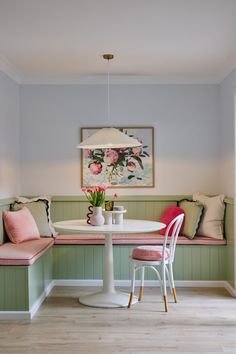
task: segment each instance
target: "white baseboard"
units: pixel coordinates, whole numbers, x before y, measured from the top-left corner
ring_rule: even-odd
[[[202,288],[206,287],[213,288],[224,288],[228,291],[231,296],[236,297],[236,290],[226,281],[196,281],[188,280],[184,281],[176,280],[175,283],[176,287],[193,287],[191,288],[197,287]],[[102,280],[96,279],[97,280],[92,279],[84,280],[77,280],[69,279],[71,280],[63,279],[65,280],[62,279],[58,280],[54,280],[54,286],[88,286],[101,287],[102,285]],[[131,284],[130,280],[115,280],[115,286],[120,286],[129,287]],[[155,287],[159,287],[160,285],[159,281],[155,280],[146,280],[145,282],[145,286]],[[137,285],[139,283],[138,279],[137,281]]]
[[[54,286],[100,286],[98,287],[102,286],[103,282],[103,280],[97,279],[90,279],[86,280],[82,279],[83,280],[71,279],[57,279],[52,282],[54,282]],[[115,285],[117,285],[118,287],[117,281],[115,281]]]
[[[31,318],[30,312],[28,311],[0,311],[0,320],[30,320]]]
[[[231,296],[236,297],[236,289],[234,289],[228,281],[224,281],[224,285],[225,289],[229,292]]]
[[[30,316],[30,318],[34,318],[33,317],[38,310],[41,305],[45,299],[49,294],[53,288],[54,286],[54,281],[52,280],[40,296],[34,303],[31,308],[29,312]]]
[[[81,280],[65,279],[62,279],[58,280],[54,280],[54,286],[102,286],[102,280],[96,279]],[[225,281],[175,281],[176,286],[179,287],[226,287]],[[121,286],[128,287],[132,284],[130,280],[115,280],[115,286]],[[160,285],[159,281],[155,280],[145,280],[145,286],[155,287],[159,287]],[[139,282],[137,279],[137,284],[139,284]]]
[[[101,287],[103,282],[102,280],[98,279],[79,280],[73,279],[58,279],[50,281],[50,283],[40,296],[31,307],[30,311],[0,311],[0,320],[31,320],[38,310],[42,303],[52,290],[54,286],[88,286]],[[225,288],[229,292],[231,296],[236,297],[236,290],[226,281],[175,281],[176,287],[206,287]],[[119,286],[130,287],[130,280],[115,280],[115,285]],[[153,280],[145,280],[145,286],[154,287],[160,287],[159,281]],[[137,285],[139,282],[137,279]]]

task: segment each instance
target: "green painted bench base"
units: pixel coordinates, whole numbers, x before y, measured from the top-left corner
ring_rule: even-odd
[[[49,290],[53,286],[53,282],[71,280],[75,282],[80,280],[84,282],[94,280],[101,280],[103,272],[103,246],[81,245],[76,246],[72,245],[55,245],[50,249],[31,266],[4,266],[0,267],[0,280],[1,284],[0,301],[0,318],[4,317],[2,311],[25,311],[30,318],[40,305]],[[178,246],[176,253],[176,258],[174,266],[175,279],[183,281],[208,281],[209,285],[213,281],[224,281],[226,277],[226,267],[225,262],[226,246]],[[116,280],[125,280],[127,284],[131,278],[129,259],[133,246],[114,246],[114,276]],[[148,269],[145,279],[156,281],[155,274]]]
[[[32,317],[49,291],[52,284],[53,270],[53,252],[52,248],[45,253],[31,266],[0,266],[0,282],[1,286],[0,297],[0,318],[4,318],[4,313],[1,311],[8,312],[6,318],[11,318],[11,312],[13,312],[13,318],[16,312],[24,312],[18,317],[28,318]]]
[[[179,245],[176,250],[176,257],[174,265],[175,280],[210,280],[226,280],[226,268],[225,264],[226,252],[226,246],[183,246]],[[73,245],[53,245],[53,252],[54,261],[53,274],[53,279],[78,279],[82,280],[91,279],[102,279],[103,255],[103,246],[81,245],[77,246]],[[114,258],[114,278],[118,280],[126,280],[131,279],[129,257],[134,246],[113,246]],[[148,271],[145,279],[152,280],[156,279],[153,273]]]

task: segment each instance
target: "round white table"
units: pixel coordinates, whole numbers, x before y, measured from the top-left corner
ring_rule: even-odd
[[[157,231],[165,227],[166,225],[159,222],[143,220],[136,220],[126,219],[123,224],[117,225],[117,224],[97,226],[92,226],[87,224],[86,220],[67,220],[54,223],[54,226],[57,231],[71,231],[80,233],[97,234],[104,234],[105,238],[105,246],[103,272],[103,287],[101,291],[80,297],[79,302],[87,306],[108,308],[121,307],[127,307],[129,299],[129,294],[115,290],[114,281],[113,253],[112,244],[112,235],[123,233],[127,234],[132,233],[144,233]],[[133,298],[133,303],[137,303],[137,298]]]

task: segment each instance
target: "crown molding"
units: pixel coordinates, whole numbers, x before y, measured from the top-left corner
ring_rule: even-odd
[[[234,69],[236,69],[236,48],[225,60],[221,70],[218,74],[218,83],[221,83],[227,76],[231,74]]]
[[[211,76],[201,76],[179,75],[159,76],[155,75],[110,75],[110,85],[139,85],[176,84],[219,84],[219,78]],[[25,78],[22,82],[22,84],[32,84],[41,85],[45,84],[50,85],[90,85],[107,85],[107,75],[89,75],[87,76],[80,76],[72,78],[53,78],[31,77]]]
[[[13,80],[20,84],[22,81],[22,77],[18,70],[15,67],[7,58],[0,54],[0,71],[1,71],[11,78]]]
[[[171,84],[173,85],[184,84],[188,85],[195,84],[204,85],[219,84],[236,68],[236,49],[225,61],[220,71],[215,75],[185,75],[187,74],[179,75],[110,75],[110,85],[167,85]],[[53,77],[43,77],[43,75],[37,76],[26,76],[19,72],[15,66],[5,57],[0,54],[0,71],[4,72],[8,76],[19,84],[31,85],[103,85],[107,85],[107,75],[82,75],[71,77],[61,76]]]

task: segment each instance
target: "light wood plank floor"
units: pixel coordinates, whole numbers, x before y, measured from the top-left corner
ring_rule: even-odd
[[[130,310],[125,308],[111,309],[92,308],[84,306],[78,303],[77,297],[98,289],[92,288],[70,287],[55,287],[32,321],[0,321],[0,354],[41,354],[48,353],[52,354],[97,353],[136,353],[140,354],[163,353],[219,353],[226,352],[236,354],[236,299],[232,298],[224,289],[191,289],[178,288],[177,293],[180,302],[175,305],[169,295],[169,312],[164,314],[159,288],[145,288],[143,302],[133,306]]]

